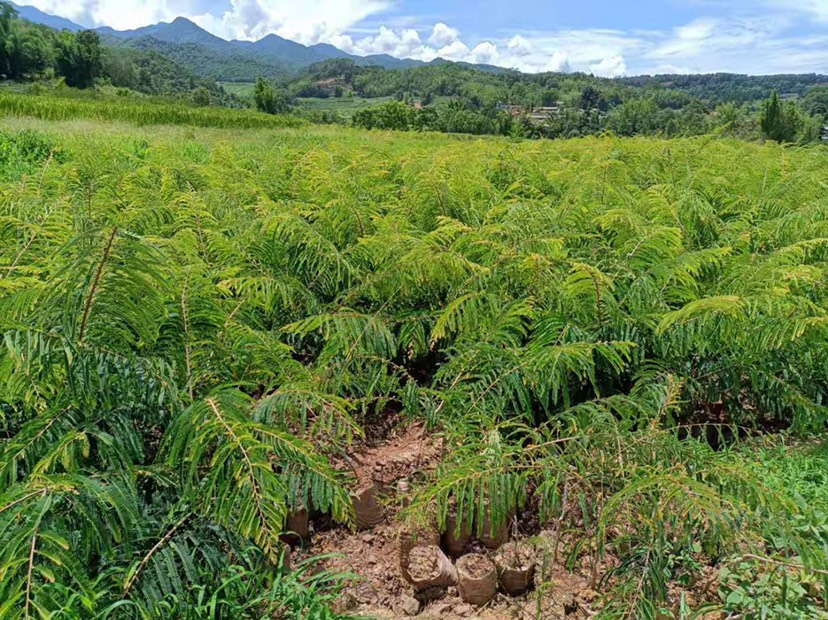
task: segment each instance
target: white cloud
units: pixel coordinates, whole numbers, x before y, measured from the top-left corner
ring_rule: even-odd
[[[31,5],[45,12],[62,16],[87,27],[107,25],[119,29],[128,29],[163,21],[168,21],[176,16],[175,11],[177,3],[166,0],[29,0],[22,3]]]
[[[443,59],[459,61],[466,61],[470,53],[469,47],[461,41],[456,41],[439,49],[437,55]]]
[[[360,55],[387,54],[401,58],[415,58],[425,60],[430,60],[435,57],[436,53],[432,48],[424,45],[417,31],[413,29],[406,29],[398,32],[381,25],[378,35],[371,37],[364,37],[352,45],[352,52]]]
[[[764,0],[765,4],[771,7],[788,11],[797,11],[817,20],[824,22],[828,22],[828,0]]]
[[[491,42],[486,41],[477,45],[471,52],[471,55],[475,63],[486,64],[498,64],[499,58],[499,53],[496,45]]]
[[[624,58],[620,54],[603,59],[597,63],[590,66],[590,70],[594,75],[604,77],[620,77],[626,74],[627,68]]]
[[[354,53],[354,43],[352,37],[346,34],[340,34],[338,35],[334,35],[328,38],[326,42],[348,53]]]
[[[549,59],[542,70],[545,71],[569,73],[572,69],[571,64],[568,56],[565,52],[556,51]]]
[[[459,40],[460,34],[459,30],[451,27],[444,23],[441,22],[434,25],[431,35],[428,41],[431,45],[437,48],[444,48]]]
[[[47,12],[64,16],[86,26],[108,25],[117,29],[130,29],[162,21],[170,21],[179,15],[187,17],[210,32],[227,39],[255,40],[273,33],[308,45],[339,36],[366,18],[383,13],[391,7],[392,0],[302,0],[298,2],[287,2],[280,0],[231,0],[229,9],[220,14],[194,12],[192,0],[27,0],[27,3]]]
[[[532,53],[532,47],[528,40],[518,34],[511,38],[508,44],[509,52],[515,56],[520,57],[527,56]]]
[[[194,17],[194,21],[206,29],[222,37],[246,40],[255,40],[272,33],[306,44],[312,44],[341,35],[367,17],[382,13],[390,7],[390,0],[303,0],[299,2],[284,2],[277,0],[231,0],[231,8],[218,18],[209,13]]]

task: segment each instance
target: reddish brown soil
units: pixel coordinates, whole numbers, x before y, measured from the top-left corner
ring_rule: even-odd
[[[468,575],[473,578],[481,578],[487,575],[492,568],[492,564],[482,555],[478,554],[472,554],[463,557],[468,559],[461,558],[463,568]],[[457,563],[461,562],[459,559]]]
[[[340,610],[351,614],[383,619],[395,619],[413,616],[423,620],[458,620],[462,618],[485,620],[584,620],[593,616],[599,608],[598,594],[590,588],[590,572],[586,563],[572,572],[549,560],[556,546],[554,533],[541,530],[531,511],[520,515],[513,529],[520,539],[532,534],[538,562],[532,587],[524,594],[513,597],[500,593],[480,609],[461,601],[456,587],[440,588],[418,593],[403,579],[400,568],[399,540],[400,526],[395,522],[411,483],[436,468],[442,453],[442,442],[430,436],[419,423],[394,430],[388,430],[357,448],[344,460],[362,484],[376,483],[386,508],[383,521],[367,531],[355,532],[317,519],[312,522],[310,540],[305,546],[294,551],[294,560],[320,555],[335,554],[323,561],[322,567],[339,572],[351,572],[361,577],[347,587],[339,603]],[[475,541],[468,549],[486,555],[493,560],[496,552]]]
[[[353,470],[361,481],[374,480],[382,489],[388,489],[400,481],[409,479],[419,472],[428,472],[437,467],[442,450],[442,442],[428,435],[422,424],[414,424],[392,434],[389,438],[373,446],[367,445],[357,448],[351,457]]]

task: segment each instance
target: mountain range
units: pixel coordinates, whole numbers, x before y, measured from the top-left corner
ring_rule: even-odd
[[[424,65],[422,61],[411,59],[401,59],[386,55],[356,56],[325,43],[307,46],[271,33],[258,41],[226,40],[212,34],[185,18],[179,17],[171,22],[163,22],[131,30],[119,31],[105,26],[96,29],[106,44],[110,45],[157,51],[186,67],[196,76],[213,78],[222,81],[250,81],[260,77],[283,77],[298,72],[315,63],[334,58],[349,59],[362,66],[378,66],[390,69],[405,68]],[[48,14],[33,7],[12,4],[22,18],[60,30],[80,31],[85,28],[65,18]]]

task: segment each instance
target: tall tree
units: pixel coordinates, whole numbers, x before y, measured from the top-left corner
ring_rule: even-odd
[[[804,96],[802,104],[805,111],[809,114],[818,116],[824,119],[828,120],[828,86],[816,86],[809,89]]]
[[[61,34],[58,57],[58,65],[60,72],[65,78],[68,85],[79,88],[87,88],[93,86],[95,79],[101,74],[102,66],[102,58],[100,38],[97,32],[90,30],[85,30],[75,34],[65,32]]]
[[[792,142],[796,139],[800,123],[799,115],[795,105],[780,101],[778,93],[774,90],[769,99],[763,104],[760,116],[760,125],[763,135],[768,139],[780,142]]]
[[[281,114],[289,111],[288,99],[282,91],[275,91],[269,82],[263,78],[258,78],[254,87],[254,99],[257,109],[268,114]]]
[[[8,75],[10,72],[10,58],[13,53],[12,25],[16,17],[17,13],[12,6],[4,2],[0,2],[0,74],[4,74]]]

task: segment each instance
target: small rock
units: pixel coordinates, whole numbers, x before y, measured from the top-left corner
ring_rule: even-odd
[[[429,608],[429,612],[439,617],[443,617],[449,614],[452,609],[453,605],[450,603],[437,603],[433,605]]]
[[[358,602],[353,595],[348,592],[344,592],[338,599],[335,605],[335,610],[343,613],[355,610],[358,606]]]
[[[419,612],[420,607],[420,603],[414,598],[410,596],[403,596],[401,600],[400,607],[404,614],[408,616],[416,616]]]
[[[373,534],[367,533],[368,534],[364,534],[361,538],[362,542],[369,543],[373,542],[373,541],[375,537]]]
[[[370,584],[366,583],[361,583],[356,586],[354,593],[354,597],[359,603],[366,604],[371,604],[376,602],[378,597],[376,592]]]
[[[454,607],[453,609],[453,613],[459,616],[466,616],[470,615],[473,611],[472,606],[467,604],[462,604]]]

